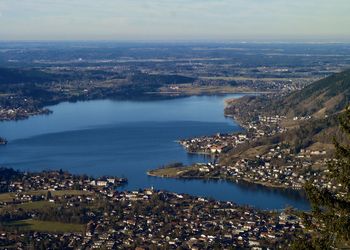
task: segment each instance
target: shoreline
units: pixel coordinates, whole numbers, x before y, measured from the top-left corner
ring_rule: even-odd
[[[255,182],[245,178],[241,179],[233,178],[228,178],[212,177],[192,176],[170,176],[153,173],[151,172],[162,170],[160,169],[154,169],[156,170],[151,170],[146,172],[148,176],[153,177],[161,178],[180,179],[188,180],[192,179],[203,180],[220,180],[230,182],[236,182],[236,183],[240,182],[244,182],[249,184],[260,185],[267,188],[279,189],[286,190],[297,191],[301,191],[304,189],[302,188],[293,188],[266,182]]]
[[[23,114],[21,113],[17,116],[10,115],[8,116],[0,117],[0,122],[4,122],[19,121],[26,120],[32,117],[40,115],[50,115],[54,112],[47,107],[56,105],[67,102],[68,103],[72,103],[89,101],[106,100],[130,100],[128,101],[137,100],[151,101],[154,100],[167,100],[171,99],[184,98],[194,96],[222,96],[234,94],[262,94],[268,92],[258,92],[254,91],[250,92],[245,91],[243,92],[235,91],[237,92],[214,92],[194,94],[189,93],[189,94],[178,93],[178,95],[169,95],[170,93],[164,95],[160,92],[148,92],[138,96],[130,97],[121,96],[117,95],[113,96],[108,96],[96,98],[80,98],[66,99],[51,101],[47,101],[42,103],[36,110],[31,112],[27,112]]]

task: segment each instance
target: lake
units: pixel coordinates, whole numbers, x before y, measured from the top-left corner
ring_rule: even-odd
[[[197,136],[238,131],[242,129],[233,121],[224,116],[224,99],[229,98],[239,98],[241,94],[222,96],[197,96],[167,100],[137,101],[100,100],[72,103],[62,103],[48,107],[54,113],[49,115],[37,116],[21,121],[0,122],[0,135],[8,139],[9,144],[0,148],[0,161],[1,165],[23,170],[34,171],[53,169],[64,169],[73,173],[97,176],[110,175],[128,178],[129,183],[121,189],[132,190],[153,187],[157,189],[202,196],[249,205],[264,209],[281,209],[289,205],[302,209],[308,209],[308,204],[303,194],[299,192],[266,188],[259,185],[217,181],[165,179],[147,176],[146,171],[171,163],[182,162],[186,164],[211,161],[206,156],[189,154],[175,141],[180,139]]]

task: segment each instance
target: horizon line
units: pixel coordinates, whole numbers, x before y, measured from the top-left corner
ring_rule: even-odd
[[[37,39],[0,39],[0,43],[12,43],[10,42],[19,43],[74,43],[78,42],[83,43],[89,43],[93,42],[100,43],[155,43],[169,43],[167,44],[176,43],[201,43],[224,44],[287,44],[350,44],[350,39],[341,41],[328,40],[328,41],[322,39],[320,40],[316,39],[312,40],[286,39],[279,40],[281,39],[236,39],[238,40],[230,39],[168,39],[156,39],[152,40],[146,39]]]

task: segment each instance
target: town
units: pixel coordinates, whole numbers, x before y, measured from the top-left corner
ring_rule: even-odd
[[[118,191],[118,187],[127,180],[115,177],[107,177],[99,179],[83,176],[74,176],[64,171],[53,171],[37,173],[24,173],[15,171],[11,169],[1,169],[2,176],[8,177],[1,180],[0,209],[0,247],[28,248],[32,247],[36,249],[50,248],[81,249],[99,249],[103,247],[107,249],[126,248],[142,249],[163,248],[172,249],[235,248],[250,248],[257,249],[287,246],[296,234],[305,229],[297,212],[289,209],[277,212],[263,211],[244,206],[238,206],[230,202],[223,202],[187,195],[149,189],[134,191]]]
[[[213,136],[206,136],[195,138],[180,140],[179,143],[190,153],[206,154],[213,155],[220,154],[229,150],[230,150],[237,145],[247,140],[247,135],[243,134],[221,134],[219,133]]]
[[[4,108],[0,109],[0,121],[20,120],[26,119],[32,116],[37,115],[46,115],[51,113],[51,111],[47,109],[37,109],[32,107],[28,108],[15,108],[7,107],[9,108]]]
[[[149,175],[153,176],[179,178],[221,179],[233,181],[241,181],[264,185],[264,186],[278,188],[302,189],[306,183],[311,181],[317,186],[321,188],[329,188],[335,191],[337,190],[337,185],[331,182],[326,178],[328,171],[325,167],[331,159],[323,158],[326,153],[325,151],[308,151],[295,155],[289,152],[290,150],[281,146],[277,146],[273,148],[267,153],[262,155],[256,155],[254,159],[239,159],[232,165],[224,165],[220,163],[198,163],[190,166],[170,165],[155,170],[149,171]]]
[[[304,148],[298,150],[290,144],[286,142],[269,143],[266,139],[282,135],[290,129],[284,126],[288,120],[287,116],[273,115],[265,115],[257,114],[248,118],[241,116],[235,118],[245,130],[245,132],[234,133],[230,134],[220,134],[180,140],[179,142],[188,153],[205,154],[211,155],[213,159],[212,163],[202,164],[195,164],[190,166],[170,165],[148,172],[149,175],[162,177],[216,179],[224,179],[234,181],[243,181],[262,185],[270,187],[281,188],[302,189],[306,183],[311,181],[316,186],[320,188],[329,188],[333,190],[337,190],[337,184],[329,181],[327,177],[328,172],[327,166],[332,160],[330,153],[325,150],[323,146],[308,149]],[[293,123],[312,120],[311,116],[296,116],[291,119]],[[259,143],[260,140],[265,140],[264,143]],[[253,146],[255,142],[258,146]],[[243,147],[243,151],[239,149]]]
[[[169,171],[169,167],[162,168],[157,171],[152,171],[152,175],[161,176],[189,178],[199,177],[200,178],[219,178],[237,180],[241,180],[273,187],[286,188],[301,189],[307,181],[311,181],[320,186],[328,186],[332,184],[325,181],[326,168],[325,167],[331,159],[327,158],[327,151],[323,150],[310,150],[301,149],[299,153],[294,153],[293,149],[287,144],[280,144],[269,146],[259,147],[258,151],[246,158],[238,157],[232,162],[227,165],[220,163],[216,163],[219,158],[229,151],[241,144],[256,141],[264,133],[255,125],[249,128],[254,128],[255,133],[250,133],[250,136],[238,133],[221,135],[207,136],[196,138],[181,140],[180,143],[190,153],[208,154],[216,157],[214,163],[202,164],[198,164],[191,166],[187,169],[183,167],[179,168],[178,174],[166,175]],[[334,184],[331,188],[335,189]],[[171,165],[170,168],[175,168]]]

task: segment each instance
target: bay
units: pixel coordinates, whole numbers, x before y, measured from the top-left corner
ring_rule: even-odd
[[[219,181],[164,179],[146,176],[147,171],[170,163],[181,162],[188,164],[199,162],[208,162],[210,159],[200,155],[187,154],[175,140],[197,136],[240,131],[239,125],[232,120],[224,116],[224,101],[228,98],[239,98],[241,94],[221,96],[196,96],[165,100],[142,101],[100,100],[71,103],[62,103],[49,107],[54,113],[50,115],[36,116],[26,120],[5,122],[0,123],[0,135],[5,137],[9,140],[9,144],[0,148],[0,164],[22,170],[35,171],[54,169],[64,169],[73,173],[97,176],[110,175],[128,178],[129,182],[123,189],[131,190],[154,187],[158,189],[209,197],[221,200],[231,201],[240,204],[249,205],[264,209],[281,209],[289,205],[306,210],[309,206],[304,196],[301,192],[274,189],[251,184]]]

